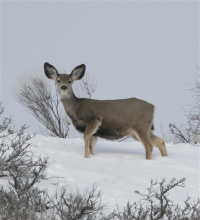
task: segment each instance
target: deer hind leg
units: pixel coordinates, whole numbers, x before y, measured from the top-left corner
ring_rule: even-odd
[[[89,146],[89,150],[91,155],[94,155],[94,148],[96,144],[97,140],[97,137],[95,136],[91,136],[90,139]]]
[[[147,132],[137,132],[137,133],[139,137],[139,139],[143,144],[145,148],[146,154],[146,159],[152,159],[153,144],[152,143]]]
[[[154,145],[159,149],[162,156],[168,156],[165,143],[163,139],[159,138],[156,136],[150,131],[150,134],[149,134],[151,141],[153,144]]]
[[[99,117],[92,119],[88,124],[84,133],[85,149],[85,158],[88,158],[89,156],[89,147],[90,149],[90,153],[92,147],[90,147],[92,143],[92,141],[93,137],[91,140],[92,135],[96,132],[101,125],[102,123],[102,117],[99,116]]]

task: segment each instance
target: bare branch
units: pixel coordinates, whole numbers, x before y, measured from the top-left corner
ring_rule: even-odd
[[[92,79],[91,76],[87,73],[86,73],[83,79],[74,83],[73,88],[74,86],[75,93],[78,97],[87,98],[91,99],[91,98],[94,93],[96,89],[96,79],[93,77]]]
[[[185,116],[186,118],[186,122],[181,124],[180,127],[178,127],[174,124],[169,123],[170,132],[174,137],[174,141],[177,143],[188,143],[195,144],[200,143],[200,75],[196,75],[194,81],[194,83],[191,89],[189,90],[193,93],[192,94],[193,103],[189,110],[184,109]]]

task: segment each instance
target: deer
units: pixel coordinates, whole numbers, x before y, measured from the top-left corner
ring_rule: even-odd
[[[70,118],[76,130],[83,134],[85,145],[85,152],[84,157],[89,159],[90,155],[94,155],[94,149],[98,137],[110,140],[117,140],[129,136],[139,141],[143,144],[146,154],[146,159],[152,159],[152,152],[154,146],[158,148],[162,156],[167,156],[167,152],[164,140],[158,137],[153,134],[153,126],[154,112],[155,108],[154,105],[142,100],[136,98],[132,98],[113,100],[99,100],[84,98],[79,98],[74,94],[72,86],[73,82],[82,78],[85,75],[86,67],[84,63],[74,68],[70,74],[62,73],[64,74],[59,73],[55,67],[47,62],[44,62],[44,70],[46,77],[55,81],[58,93],[66,113]]]

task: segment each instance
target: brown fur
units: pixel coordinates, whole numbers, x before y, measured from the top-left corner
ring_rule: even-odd
[[[45,73],[48,78],[54,79],[57,83],[57,89],[66,112],[71,119],[73,124],[78,131],[84,134],[85,148],[85,158],[89,157],[89,154],[93,154],[93,150],[97,137],[113,140],[119,139],[125,136],[130,136],[142,142],[145,148],[146,154],[146,159],[151,159],[154,144],[160,151],[162,156],[167,156],[166,146],[165,145],[164,140],[157,137],[152,133],[151,128],[153,123],[154,111],[154,106],[148,102],[135,98],[115,100],[98,100],[78,98],[74,95],[71,84],[71,82],[81,79],[83,77],[85,70],[85,66],[81,65],[75,68],[70,75],[68,74],[58,74],[57,70],[51,65],[45,62]]]

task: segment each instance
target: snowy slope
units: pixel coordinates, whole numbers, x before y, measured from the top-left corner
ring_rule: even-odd
[[[107,203],[109,209],[112,210],[118,204],[121,208],[126,205],[128,200],[133,202],[139,199],[139,196],[133,192],[138,189],[142,192],[146,192],[146,188],[150,185],[151,178],[161,180],[163,177],[170,181],[172,177],[179,179],[187,177],[185,188],[175,188],[170,195],[175,202],[182,202],[186,199],[187,193],[191,198],[196,200],[200,195],[200,189],[199,180],[200,176],[199,161],[200,146],[194,146],[187,144],[181,144],[175,145],[167,143],[168,157],[162,157],[157,149],[154,148],[152,160],[144,160],[145,156],[144,149],[141,143],[137,142],[115,142],[100,140],[95,148],[95,155],[87,159],[83,158],[84,152],[84,143],[82,139],[62,139],[38,135],[31,140],[34,145],[31,149],[36,153],[48,155],[51,163],[48,169],[48,175],[63,177],[58,179],[50,179],[41,183],[40,187],[47,187],[52,194],[55,189],[54,183],[59,181],[61,185],[66,183],[73,187],[83,190],[87,188],[91,188],[94,183],[97,183],[99,189],[103,190],[103,201]]]

